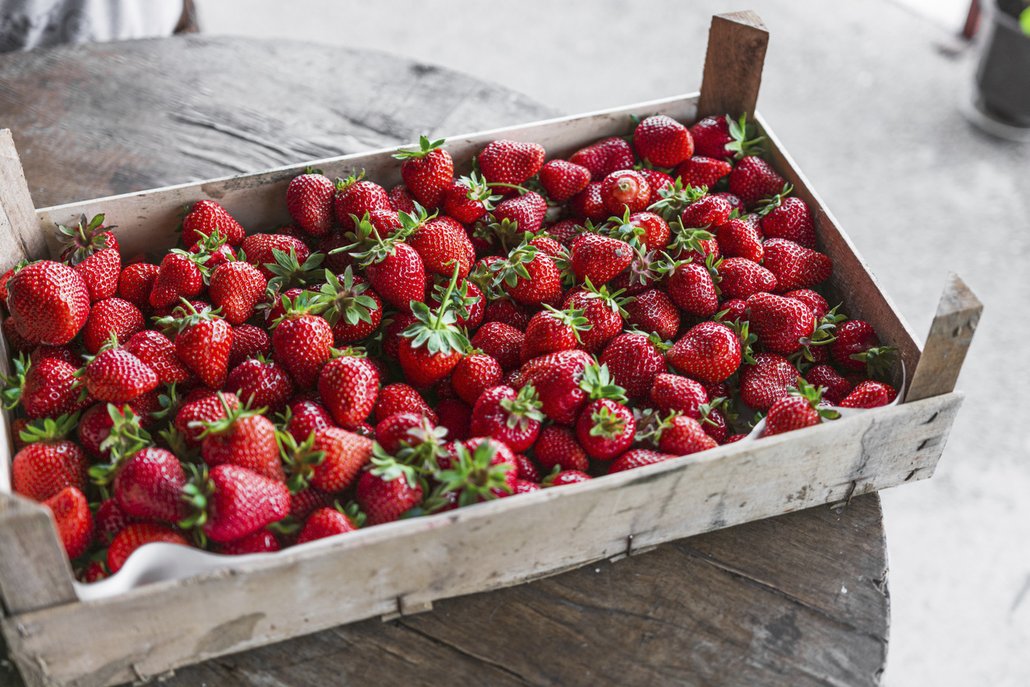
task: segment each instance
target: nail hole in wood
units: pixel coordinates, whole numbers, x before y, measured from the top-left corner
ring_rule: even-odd
[[[913,469],[904,479],[905,482],[909,481],[915,476],[918,471],[918,470]]]
[[[935,412],[930,418],[926,420],[923,424],[929,424],[935,421],[939,414],[939,412]]]

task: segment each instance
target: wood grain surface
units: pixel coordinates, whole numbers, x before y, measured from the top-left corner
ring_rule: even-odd
[[[679,684],[875,685],[884,667],[888,629],[885,547],[878,496],[857,497],[841,513],[822,507],[683,540],[613,564],[604,562],[518,587],[438,602],[432,611],[387,622],[372,619],[182,669],[164,684],[185,685],[463,684],[620,685]],[[385,55],[290,43],[193,37],[69,48],[6,56],[0,62],[0,122],[13,130],[36,207],[288,164],[409,141],[419,134],[470,131],[547,117],[551,112],[518,94],[451,72]],[[0,684],[14,680],[9,665],[0,664]],[[232,646],[233,633],[247,630],[233,625],[221,637]],[[340,570],[340,585],[347,584],[347,570]]]

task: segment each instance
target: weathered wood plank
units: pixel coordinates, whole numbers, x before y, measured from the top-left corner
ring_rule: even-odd
[[[632,536],[634,547],[645,547],[707,531],[848,498],[932,474],[962,397],[951,394],[893,407],[877,409],[797,433],[738,444],[573,486],[502,500],[446,514],[389,524],[244,562],[226,560],[227,568],[178,582],[155,583],[111,598],[77,603],[20,615],[2,625],[13,655],[22,665],[41,666],[50,681],[88,687],[157,674],[181,665],[351,621],[393,612],[401,599],[413,605],[523,582],[587,561],[620,555]],[[562,542],[562,546],[540,547],[539,540]],[[396,564],[417,555],[416,567]],[[353,584],[340,585],[341,570]],[[145,645],[133,640],[147,636]]]
[[[57,535],[49,510],[43,506],[13,494],[0,493],[0,597],[7,615],[69,603],[76,600],[71,569],[66,555]]]
[[[911,401],[947,393],[954,390],[962,365],[976,329],[984,306],[957,274],[950,274],[947,281],[934,319],[910,386],[907,399]]]
[[[38,223],[20,159],[16,150],[12,133],[9,129],[0,129],[0,273],[5,272],[22,259],[42,257],[47,253],[43,234],[38,231]]]
[[[736,118],[745,113],[750,120],[755,112],[769,36],[762,19],[755,13],[749,10],[713,16],[709,33],[698,110],[699,117],[728,114]]]

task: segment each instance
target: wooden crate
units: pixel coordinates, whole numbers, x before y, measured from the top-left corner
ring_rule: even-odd
[[[920,347],[847,238],[760,115],[755,118],[769,140],[772,162],[813,210],[821,247],[835,261],[832,289],[844,299],[846,313],[870,321],[886,342],[899,348],[908,376],[906,401],[793,433],[716,449],[576,485],[486,503],[456,511],[369,528],[317,545],[239,561],[225,556],[223,567],[185,579],[152,583],[106,599],[80,600],[47,509],[9,492],[5,463],[0,471],[0,624],[12,656],[30,685],[98,686],[148,678],[187,664],[378,615],[387,618],[429,610],[435,600],[517,584],[603,559],[618,559],[675,539],[814,506],[847,503],[853,496],[932,476],[962,399],[953,387],[980,313],[980,303],[956,276],[950,277],[925,346]],[[364,168],[370,177],[386,184],[399,180],[399,165],[389,149],[301,164],[262,173],[189,184],[34,210],[9,131],[2,131],[0,143],[0,270],[23,258],[47,257],[55,222],[71,223],[81,214],[107,213],[126,255],[173,246],[182,205],[206,198],[218,199],[249,229],[268,229],[288,220],[283,201],[287,181],[311,163],[333,176]],[[701,93],[448,139],[448,148],[460,167],[489,140],[501,137],[540,142],[551,155],[564,155],[600,137],[631,133],[630,115],[664,113],[682,121],[724,112],[753,115],[768,35],[757,16],[747,11],[713,18]],[[0,450],[9,457],[9,422]]]

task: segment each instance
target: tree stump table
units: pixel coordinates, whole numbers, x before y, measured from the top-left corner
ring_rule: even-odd
[[[593,685],[717,684],[722,685],[878,685],[886,657],[889,610],[884,534],[878,496],[863,496],[839,510],[818,508],[671,543],[615,563],[605,561],[516,587],[438,602],[431,612],[384,621],[372,619],[181,669],[162,684],[173,686],[384,684]],[[553,111],[504,88],[436,67],[382,54],[288,42],[195,36],[86,46],[8,55],[0,57],[0,124],[13,130],[36,207],[271,167],[414,141],[420,133],[448,134],[503,126],[550,116]],[[0,662],[0,684],[19,684],[12,666]]]

